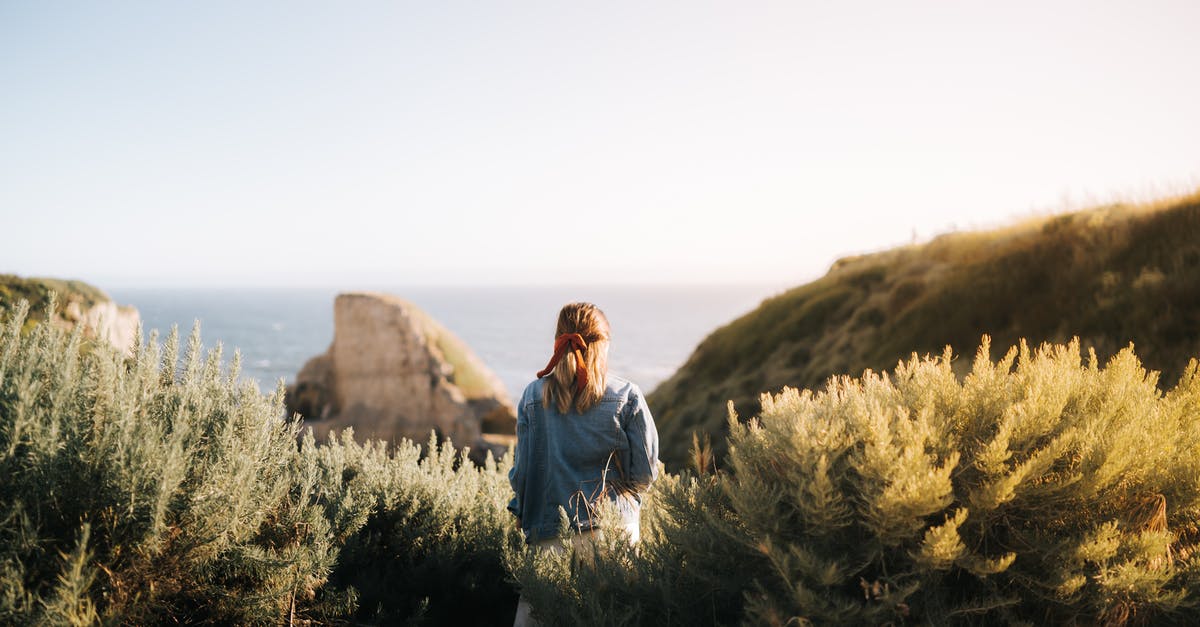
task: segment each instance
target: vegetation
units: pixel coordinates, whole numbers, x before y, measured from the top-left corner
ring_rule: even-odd
[[[760,397],[760,414],[745,423],[730,411],[728,460],[714,470],[707,446],[693,441],[694,471],[664,475],[645,498],[641,543],[631,546],[606,522],[599,542],[559,553],[528,551],[507,510],[509,457],[476,467],[448,444],[357,444],[349,432],[321,446],[283,415],[283,386],[266,396],[238,377],[238,355],[224,371],[220,345],[204,354],[196,326],[181,357],[175,330],[161,348],[154,333],[127,358],[110,346],[44,323],[22,334],[28,304],[20,302],[0,334],[0,551],[0,624],[511,624],[518,588],[549,624],[1158,624],[1194,624],[1200,620],[1200,368],[1194,359],[1165,393],[1128,347],[1105,363],[1077,342],[1031,350],[1023,344],[992,362],[987,341],[961,377],[951,353],[902,361],[893,373],[833,378],[818,392],[790,389]]]
[[[85,310],[99,303],[111,300],[109,296],[100,289],[81,281],[46,278],[24,278],[10,274],[0,274],[0,324],[4,324],[6,312],[14,310],[17,303],[21,300],[29,301],[29,308],[24,329],[27,333],[37,321],[47,320],[47,307],[51,293],[55,293],[58,304],[55,320],[72,323],[78,321],[70,318],[68,311],[76,311],[72,304],[80,310]]]
[[[517,599],[504,565],[505,555],[523,544],[523,538],[506,506],[512,494],[507,477],[509,458],[497,464],[489,455],[483,468],[466,462],[466,452],[456,453],[452,444],[431,439],[423,456],[421,447],[405,440],[390,452],[381,440],[358,445],[348,429],[336,441],[314,447],[311,437],[305,439],[301,456],[314,462],[320,473],[326,515],[343,531],[334,539],[340,550],[338,561],[330,576],[327,594],[337,603],[349,593],[357,597],[357,608],[344,617],[356,623],[383,624],[422,623],[436,625],[511,625]]]
[[[174,331],[161,354],[155,338],[126,361],[105,345],[80,352],[81,326],[68,337],[57,327],[40,323],[26,336],[19,332],[28,307],[23,300],[10,318],[0,345],[0,488],[0,511],[5,512],[0,534],[0,571],[3,577],[0,623],[90,624],[99,620],[146,624],[177,616],[196,621],[265,623],[295,609],[293,600],[323,583],[335,554],[323,532],[328,525],[321,513],[306,497],[315,485],[295,484],[295,425],[277,419],[277,398],[263,398],[252,385],[237,383],[237,357],[227,378],[219,374],[220,348],[202,357],[197,333],[188,345],[182,369],[176,369],[178,341]],[[47,311],[53,315],[56,304],[52,296]]]
[[[913,352],[939,354],[945,346],[971,347],[987,332],[1001,345],[1013,345],[1023,338],[1035,344],[1047,341],[1061,343],[1078,336],[1084,349],[1095,349],[1102,361],[1132,342],[1148,366],[1161,372],[1164,385],[1177,381],[1189,357],[1200,354],[1200,197],[1200,193],[1145,205],[1114,205],[1031,221],[998,231],[948,234],[927,243],[838,261],[825,277],[768,299],[756,310],[712,333],[674,376],[659,386],[649,397],[663,440],[663,457],[673,469],[685,465],[692,431],[711,434],[718,450],[723,450],[727,400],[733,400],[740,415],[754,415],[760,410],[759,394],[787,387],[815,388],[833,375],[888,370]]]
[[[480,469],[465,463],[447,446],[422,459],[420,447],[406,441],[388,455],[378,443],[363,447],[349,437],[317,448],[310,436],[298,440],[299,424],[283,419],[283,386],[264,397],[253,383],[239,380],[239,355],[223,374],[220,345],[203,356],[197,324],[180,363],[176,330],[161,349],[155,333],[127,359],[107,344],[85,340],[79,326],[69,335],[57,326],[41,324],[22,334],[29,303],[22,300],[11,314],[0,338],[0,527],[0,624],[168,623],[269,624],[341,621],[390,622],[397,616],[457,617],[472,609],[457,597],[471,595],[499,608],[516,600],[500,560],[506,544],[520,541],[508,512],[507,461]]]
[[[762,414],[744,425],[731,415],[728,469],[668,478],[654,496],[649,532],[636,551],[608,536],[595,551],[528,556],[514,570],[542,615],[554,624],[767,624],[1195,624],[1200,618],[1200,420],[1200,371],[1193,360],[1176,388],[1164,395],[1130,350],[1122,351],[1101,369],[1093,351],[1081,366],[1079,344],[1013,349],[996,364],[989,359],[986,341],[970,373],[961,382],[951,367],[950,354],[901,363],[894,374],[832,379],[822,392],[788,390],[761,398]]]

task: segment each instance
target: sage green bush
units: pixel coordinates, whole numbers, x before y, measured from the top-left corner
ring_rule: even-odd
[[[762,414],[743,425],[731,414],[728,469],[667,479],[655,494],[651,528],[635,551],[606,538],[592,556],[550,555],[515,560],[514,570],[542,616],[555,623],[722,624],[1055,624],[1196,623],[1200,572],[1200,379],[1194,359],[1175,388],[1163,394],[1129,348],[1101,368],[1093,354],[1081,359],[1079,344],[1012,349],[998,362],[990,361],[986,337],[969,375],[960,381],[950,368],[951,354],[902,362],[893,374],[832,379],[822,392],[789,390],[762,398]]]
[[[126,360],[108,345],[83,340],[79,326],[70,334],[45,323],[21,334],[29,303],[21,301],[8,318],[0,343],[0,624],[56,624],[196,622],[275,624],[317,608],[300,607],[324,582],[336,558],[324,512],[307,496],[317,485],[297,473],[296,424],[282,420],[282,385],[268,398],[251,383],[238,380],[239,358],[236,354],[227,374],[221,372],[221,346],[203,356],[196,326],[180,363],[175,329],[161,350],[155,333]]]
[[[349,431],[319,447],[297,422],[284,420],[283,381],[270,396],[239,378],[239,356],[222,372],[221,345],[203,355],[198,326],[194,327],[181,361],[175,329],[161,348],[155,332],[126,359],[109,345],[41,323],[22,333],[29,305],[24,300],[8,313],[0,344],[0,624],[242,624],[423,623],[488,624],[511,623],[516,597],[501,557],[521,543],[507,510],[509,457],[477,468],[448,442],[426,449],[405,440],[390,449],[381,442],[357,444]]]
[[[303,456],[319,473],[327,515],[341,534],[334,540],[342,549],[328,585],[336,600],[352,589],[360,605],[351,617],[358,624],[511,625],[518,598],[505,568],[504,556],[524,543],[511,514],[504,508],[512,494],[507,477],[511,454],[498,463],[489,454],[483,467],[475,466],[448,441],[439,445],[432,436],[425,450],[406,439],[390,450],[382,441],[358,444],[349,429],[327,443],[315,446],[310,433],[303,441]]]
[[[127,358],[105,344],[42,323],[23,333],[26,303],[7,313],[0,337],[0,624],[504,624],[511,621],[518,587],[547,624],[715,625],[720,624],[1196,624],[1200,615],[1200,369],[1193,359],[1174,388],[1164,392],[1128,348],[1101,367],[1094,353],[1081,355],[1079,344],[1015,348],[993,362],[986,339],[966,377],[954,374],[951,353],[901,362],[893,373],[831,379],[823,390],[763,395],[760,415],[743,424],[730,412],[729,456],[714,470],[710,451],[695,445],[696,471],[664,475],[644,498],[641,542],[631,547],[600,513],[604,537],[580,551],[528,551],[507,510],[509,456],[476,467],[449,443],[356,443],[350,431],[319,445],[284,415],[282,382],[270,396],[238,378],[238,355],[224,372],[220,346],[204,355],[196,326],[182,354],[174,329],[161,348],[154,333]]]

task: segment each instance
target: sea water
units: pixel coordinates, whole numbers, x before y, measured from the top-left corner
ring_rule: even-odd
[[[604,310],[611,324],[610,370],[639,384],[647,392],[673,374],[710,332],[749,311],[779,290],[771,286],[739,286],[509,287],[387,287],[374,289],[401,297],[417,305],[467,343],[498,376],[515,399],[550,358],[558,309],[569,301],[589,301]],[[157,328],[162,343],[173,325],[178,327],[182,347],[197,320],[206,351],[221,342],[224,362],[228,364],[235,348],[241,351],[243,376],[253,379],[264,393],[274,389],[280,379],[289,384],[307,360],[327,350],[333,338],[333,303],[340,290],[311,288],[174,288],[168,289],[126,288],[105,290],[118,304],[135,306],[141,314],[144,338]]]

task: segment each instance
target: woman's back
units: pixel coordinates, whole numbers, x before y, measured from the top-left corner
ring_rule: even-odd
[[[518,406],[517,442],[509,478],[515,495],[507,507],[517,518],[528,543],[550,551],[560,547],[554,539],[560,527],[560,509],[565,510],[572,527],[582,535],[593,529],[595,509],[604,499],[614,501],[633,542],[639,537],[640,494],[657,478],[658,439],[654,423],[641,390],[631,382],[606,371],[610,329],[604,313],[591,303],[569,303],[560,310],[550,362],[525,389]],[[532,625],[531,610],[522,595],[513,625]]]
[[[640,505],[639,493],[657,478],[657,433],[643,394],[637,385],[621,377],[609,374],[599,400],[584,412],[560,412],[554,403],[545,403],[544,380],[539,378],[528,385],[519,403],[517,428],[518,446],[510,479],[516,495],[509,507],[519,519],[530,543],[555,535],[559,525],[558,507],[564,507],[574,529],[583,530],[592,528],[592,513],[602,497],[615,502],[627,525],[636,528]]]

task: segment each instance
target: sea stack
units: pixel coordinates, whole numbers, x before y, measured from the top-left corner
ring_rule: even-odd
[[[498,453],[510,442],[515,430],[515,409],[501,381],[460,339],[416,306],[394,295],[375,292],[339,293],[334,304],[334,340],[326,352],[307,361],[285,397],[289,413],[301,414],[320,442],[333,431],[353,427],[356,440],[381,439],[391,442],[406,438],[423,444],[432,432],[451,439],[456,447],[470,446],[477,454],[488,448]]]

